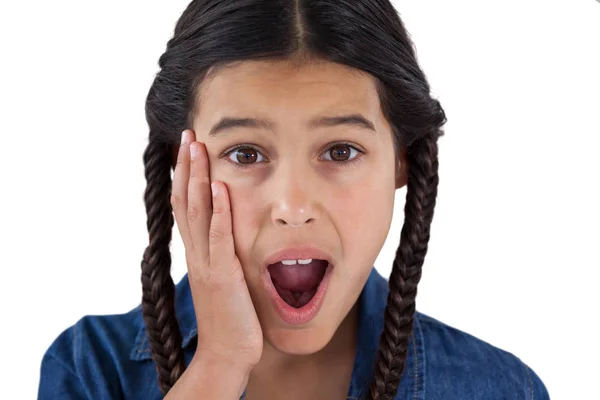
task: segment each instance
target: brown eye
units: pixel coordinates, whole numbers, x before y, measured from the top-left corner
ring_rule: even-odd
[[[235,154],[237,155],[237,160],[241,162],[242,163],[250,163],[254,162],[258,158],[257,153],[254,149],[248,149],[243,151],[237,150],[239,151]]]
[[[337,144],[329,148],[329,149],[325,154],[330,156],[330,158],[325,158],[326,160],[330,160],[335,162],[344,163],[353,161],[358,153],[361,153],[355,147],[344,143],[340,143],[342,144]],[[355,157],[350,157],[353,151],[355,152]]]
[[[236,149],[235,149],[230,152],[230,160],[236,164],[247,165],[254,164],[259,158],[260,152],[253,148],[249,147],[241,147]],[[235,156],[235,161],[231,156]]]
[[[254,164],[259,164],[266,159],[257,148],[249,145],[241,145],[228,151],[224,154],[236,168],[242,169],[251,167]],[[325,152],[323,158],[329,161],[333,161],[335,165],[344,166],[352,165],[355,161],[360,162],[362,158],[360,154],[364,154],[364,151],[358,149],[354,146],[348,143],[339,143],[332,146],[327,150]],[[352,155],[354,151],[354,157]]]
[[[332,147],[329,151],[333,161],[347,161],[346,157],[348,157],[350,153],[349,146],[347,145],[337,145]]]

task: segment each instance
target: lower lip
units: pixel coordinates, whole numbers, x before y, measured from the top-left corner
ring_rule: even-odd
[[[333,266],[329,262],[324,276],[315,294],[311,300],[301,308],[295,308],[286,303],[279,295],[272,282],[270,274],[266,269],[264,280],[268,292],[277,312],[283,321],[291,325],[300,325],[308,323],[316,316],[323,302],[325,293],[327,289]]]

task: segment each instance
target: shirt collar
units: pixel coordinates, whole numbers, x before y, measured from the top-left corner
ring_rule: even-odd
[[[388,280],[381,276],[375,268],[373,268],[359,297],[359,316],[357,346],[348,399],[357,399],[364,398],[368,391],[375,372],[375,366],[378,356],[381,332],[383,332],[385,311],[387,304],[389,291]],[[423,337],[419,319],[420,312],[416,311],[413,323],[413,329],[409,340],[403,373],[397,391],[401,398],[420,400],[424,400],[424,387],[425,371]]]
[[[378,353],[380,336],[383,330],[385,310],[389,291],[387,280],[373,267],[365,285],[358,299],[359,305],[359,314],[357,346],[348,399],[357,399],[366,394],[373,376]],[[409,341],[403,375],[399,384],[398,393],[407,398],[418,400],[424,399],[425,364],[423,335],[419,320],[420,313],[416,310],[413,322],[413,329]],[[183,338],[182,347],[186,349],[197,336],[197,329],[195,313],[187,274],[177,283],[175,305],[176,315]],[[145,325],[142,317],[141,306],[138,306],[139,312],[135,313],[139,327],[134,346],[130,354],[130,359],[136,361],[151,360],[151,351]]]

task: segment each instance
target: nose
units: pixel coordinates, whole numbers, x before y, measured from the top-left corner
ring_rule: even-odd
[[[283,207],[273,212],[274,216],[274,220],[277,224],[282,225],[287,225],[294,228],[299,228],[315,219],[311,217],[306,217],[307,213],[304,208],[297,208],[293,207],[284,209]]]
[[[278,171],[273,178],[275,180],[272,192],[272,204],[271,217],[274,223],[278,225],[286,225],[294,228],[298,228],[309,223],[314,223],[317,217],[318,192],[312,183],[315,179],[308,176],[308,170],[295,167]]]

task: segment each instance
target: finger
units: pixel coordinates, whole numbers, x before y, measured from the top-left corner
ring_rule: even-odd
[[[213,192],[212,205],[212,217],[210,222],[209,235],[209,253],[210,259],[209,263],[213,276],[221,276],[233,272],[235,255],[234,243],[232,229],[232,219],[229,194],[225,184],[219,181],[214,181],[212,185]]]
[[[191,158],[195,147],[197,156],[191,160],[189,181],[188,182],[188,197],[187,218],[189,231],[189,235],[193,243],[194,248],[194,252],[196,259],[203,263],[207,263],[209,259],[208,232],[211,217],[212,209],[210,186],[209,161],[205,145],[201,142],[193,142],[190,146]]]
[[[170,200],[180,234],[183,242],[186,249],[193,249],[193,244],[190,236],[187,217],[188,197],[188,183],[190,172],[190,160],[189,146],[195,135],[189,130],[183,130],[182,135],[181,142],[177,157],[177,161],[174,173]]]

